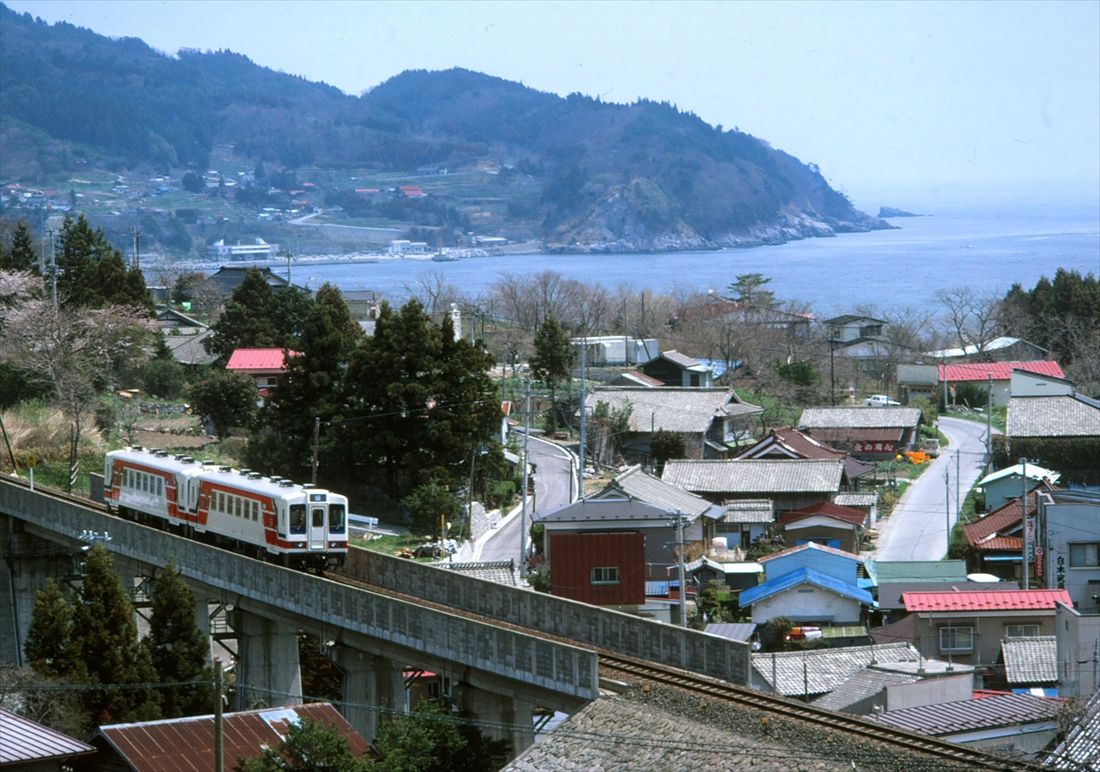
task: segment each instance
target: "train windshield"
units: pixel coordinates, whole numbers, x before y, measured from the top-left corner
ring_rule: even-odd
[[[304,534],[306,530],[306,510],[305,505],[299,504],[295,504],[289,506],[290,516],[290,534]]]
[[[329,530],[333,533],[341,533],[344,531],[345,515],[345,506],[341,504],[329,504]]]

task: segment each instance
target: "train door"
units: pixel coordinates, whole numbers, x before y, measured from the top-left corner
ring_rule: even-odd
[[[325,550],[327,545],[326,522],[326,508],[324,504],[311,504],[310,511],[309,550]]]

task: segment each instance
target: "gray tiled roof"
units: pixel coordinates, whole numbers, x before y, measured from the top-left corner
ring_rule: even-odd
[[[1057,648],[1055,636],[1039,636],[1037,637],[1020,637],[1003,639],[1001,649],[1005,667],[1006,679],[1009,684],[1026,684],[1054,682],[1058,680],[1057,663]]]
[[[727,523],[769,523],[775,520],[774,509],[774,502],[770,499],[746,499],[726,502],[723,506],[725,513],[722,520]]]
[[[910,428],[916,426],[921,417],[921,412],[918,408],[902,407],[867,407],[838,407],[808,408],[804,410],[799,422],[799,428]]]
[[[657,506],[634,499],[624,498],[586,498],[537,515],[538,522],[577,522],[650,520],[657,521],[668,521],[676,513],[673,508]]]
[[[1068,396],[1014,397],[1009,400],[1006,433],[1008,437],[1067,437],[1074,436],[1093,437],[1100,436],[1100,402],[1078,395]]]
[[[216,357],[206,351],[203,345],[203,341],[212,335],[213,331],[208,329],[199,334],[187,335],[173,335],[165,334],[165,342],[176,360],[182,364],[189,365],[208,365],[215,361]]]
[[[1100,769],[1100,691],[1096,691],[1086,704],[1082,713],[1078,718],[1064,739],[1045,761],[1046,766],[1058,769],[1083,770]]]
[[[662,387],[658,388],[634,387],[601,387],[587,395],[585,403],[587,412],[595,410],[599,402],[606,402],[612,410],[631,405],[630,428],[631,432],[646,433],[659,430],[686,433],[701,433],[707,431],[716,417],[731,415],[749,415],[763,412],[761,407],[732,401],[731,393],[728,389]]]
[[[640,466],[635,466],[617,476],[607,490],[612,493],[616,488],[629,496],[645,502],[682,513],[693,518],[706,514],[711,514],[717,518],[721,513],[721,508],[702,498],[643,471]]]
[[[876,504],[878,499],[878,492],[842,492],[837,494],[834,499],[834,503],[843,506],[863,508],[861,507],[870,507]]]
[[[842,711],[881,692],[889,686],[911,683],[921,679],[917,675],[872,669],[864,669],[857,672],[840,684],[831,692],[813,701],[815,707]]]
[[[514,561],[489,561],[454,563],[445,562],[435,563],[437,567],[481,579],[511,586],[519,586],[516,574]]]
[[[913,707],[890,711],[868,718],[872,720],[922,734],[933,736],[942,736],[961,732],[1051,720],[1063,710],[1063,702],[1025,694],[1002,694],[976,699]]]
[[[840,488],[843,466],[841,460],[790,460],[755,459],[751,460],[671,460],[667,462],[661,479],[692,492],[766,494],[808,492],[835,493]]]
[[[759,653],[752,655],[753,679],[764,682],[775,691],[785,696],[817,695],[832,691],[858,671],[865,669],[874,662],[885,663],[904,661],[919,662],[920,655],[916,648],[906,642],[886,644],[810,650],[799,652]]]

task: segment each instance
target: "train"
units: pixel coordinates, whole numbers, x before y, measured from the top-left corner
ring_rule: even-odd
[[[109,511],[130,519],[289,567],[320,571],[344,565],[348,549],[348,499],[343,495],[308,484],[299,484],[283,478],[206,462],[181,454],[171,454],[161,449],[133,446],[106,453],[104,472],[104,499]]]

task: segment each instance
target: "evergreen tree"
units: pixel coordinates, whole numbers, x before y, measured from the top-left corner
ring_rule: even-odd
[[[24,647],[24,653],[28,664],[39,674],[50,677],[72,677],[78,669],[79,661],[73,648],[71,636],[73,611],[54,579],[49,579],[44,588],[37,591],[30,625]]]
[[[574,353],[567,332],[553,316],[549,316],[536,332],[534,342],[535,352],[530,361],[531,370],[534,377],[547,385],[551,393],[550,428],[552,432],[556,426],[556,391],[558,384],[570,377],[574,359]]]
[[[329,772],[366,772],[376,768],[368,757],[353,757],[346,738],[334,727],[327,726],[304,718],[301,722],[291,724],[283,740],[274,748],[264,747],[259,757],[239,759],[235,768],[236,772],[317,772],[323,770]]]
[[[420,772],[478,772],[482,770],[499,769],[506,761],[510,743],[485,737],[470,721],[467,714],[456,713],[448,703],[432,700],[421,700],[411,715],[394,717],[381,723],[373,744],[383,759],[373,767],[381,772],[404,772],[411,769]]]
[[[297,349],[301,347],[305,324],[314,303],[306,292],[292,286],[283,286],[274,290],[275,303],[274,312],[274,325],[279,344],[288,348]]]
[[[0,260],[0,269],[6,270],[39,272],[38,256],[28,227],[25,221],[21,220],[16,224],[10,247],[3,252],[3,256]]]
[[[122,254],[110,244],[101,229],[93,229],[82,214],[76,221],[66,217],[61,230],[56,261],[58,298],[61,303],[76,307],[102,308],[111,305],[125,305],[152,310],[152,305],[140,269],[128,268]]]
[[[245,375],[216,368],[204,379],[190,386],[189,395],[195,411],[201,415],[209,418],[219,439],[223,439],[228,436],[232,427],[249,428],[254,421],[256,413],[257,390],[254,381]]]
[[[161,683],[180,683],[200,679],[209,682],[212,678],[209,667],[210,652],[208,640],[195,624],[195,597],[172,562],[152,582],[150,630],[143,642]],[[213,693],[209,685],[167,687],[161,690],[163,717],[170,718],[211,712]]]
[[[203,342],[207,352],[218,358],[218,363],[224,366],[236,348],[267,347],[282,345],[274,322],[275,294],[258,269],[250,268],[226,305],[224,312],[211,329],[213,333]]]
[[[97,724],[158,719],[160,699],[156,689],[140,687],[136,685],[156,683],[157,676],[147,649],[139,644],[133,606],[113,569],[110,555],[100,544],[87,552],[83,573],[83,581],[73,608],[71,633],[73,648],[85,671],[88,683],[102,685],[107,688],[84,691],[82,697],[85,709]]]

